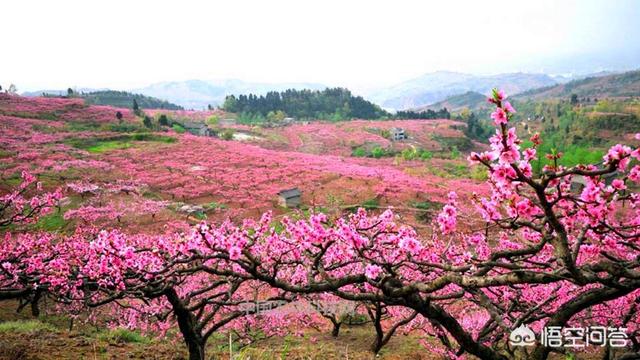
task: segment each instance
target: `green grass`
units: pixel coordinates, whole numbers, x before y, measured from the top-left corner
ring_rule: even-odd
[[[53,325],[45,323],[35,320],[30,320],[26,321],[16,321],[0,322],[0,333],[10,332],[27,333],[41,331],[55,331],[56,329]]]
[[[63,217],[63,212],[54,211],[54,212],[39,218],[38,222],[35,225],[36,228],[40,230],[48,231],[48,232],[60,230],[65,227],[67,221]]]
[[[123,141],[104,141],[106,142],[101,142],[93,146],[87,147],[85,150],[92,153],[100,153],[113,150],[130,148],[133,145],[129,142]]]
[[[137,332],[122,328],[118,328],[116,329],[108,330],[101,333],[97,335],[97,338],[104,341],[118,343],[148,343],[152,340]]]
[[[130,148],[130,147],[134,146],[134,142],[142,141],[146,141],[166,143],[172,143],[176,141],[176,138],[150,133],[136,133],[102,138],[74,139],[67,142],[69,144],[77,148],[83,149],[92,153],[100,153],[114,150]]]

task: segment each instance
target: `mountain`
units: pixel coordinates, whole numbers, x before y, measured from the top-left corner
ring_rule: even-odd
[[[616,98],[635,97],[640,96],[640,70],[636,70],[622,73],[599,76],[591,76],[583,79],[571,81],[564,84],[560,84],[526,91],[514,97],[519,100],[543,100],[551,98],[569,98],[573,93],[581,98],[585,97],[596,98]]]
[[[480,76],[468,74],[444,71],[433,72],[419,77],[369,94],[370,99],[386,108],[397,109],[406,109],[423,107],[443,100],[450,96],[462,94],[471,91],[483,94],[488,94],[492,88],[497,87],[503,89],[509,93],[514,94],[531,89],[545,86],[556,85],[558,82],[548,75],[544,74],[516,73],[501,74],[488,76]]]
[[[427,106],[417,108],[416,111],[425,111],[430,109],[436,111],[446,107],[449,111],[457,112],[465,108],[471,109],[471,110],[483,107],[487,105],[487,96],[473,91],[469,91],[462,94],[450,96],[443,100]]]
[[[26,91],[21,93],[22,96],[29,97],[39,97],[44,95],[47,96],[66,96],[68,91],[67,89],[57,89],[53,90],[44,90]],[[97,91],[101,91],[108,90],[107,88],[96,89],[92,88],[73,88],[74,92],[79,93],[88,93]]]
[[[239,80],[223,80],[215,81],[193,80],[181,81],[163,82],[150,85],[133,91],[166,100],[180,105],[186,108],[201,109],[211,105],[221,105],[227,95],[235,95],[252,93],[258,95],[263,95],[270,91],[283,91],[289,89],[304,89],[319,90],[327,88],[324,85],[312,83],[258,83],[246,82]]]

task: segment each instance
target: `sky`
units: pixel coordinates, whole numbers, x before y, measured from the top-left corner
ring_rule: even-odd
[[[237,79],[256,82],[310,82],[357,88],[385,86],[438,70],[488,74],[519,71],[557,73],[640,68],[640,1],[544,1],[430,1],[376,0],[268,1],[264,0],[194,1],[189,0],[171,1],[85,1],[45,1],[22,0],[3,2],[0,13],[3,34],[0,43],[0,85],[17,84],[19,91],[76,87],[131,89],[157,82],[193,79]]]

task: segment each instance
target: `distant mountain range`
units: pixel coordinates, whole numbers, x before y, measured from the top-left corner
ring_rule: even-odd
[[[568,98],[574,94],[581,98],[585,97],[596,98],[615,98],[636,97],[640,96],[640,70],[636,70],[617,74],[606,74],[602,76],[591,76],[581,79],[572,81],[562,84],[525,91],[513,97],[519,100],[543,100],[553,98]]]
[[[590,98],[591,100],[605,98],[617,98],[640,97],[640,70],[621,73],[600,72],[580,79],[545,87],[537,88],[518,93],[514,95],[508,93],[512,101],[543,101],[553,99],[560,99],[569,100],[573,94],[581,98]],[[454,112],[467,108],[474,111],[483,111],[491,108],[486,101],[487,94],[470,91],[465,93],[450,96],[441,101],[426,106],[418,107],[414,110],[424,111],[428,109],[438,110],[444,107]]]
[[[52,96],[66,96],[68,89],[55,89],[53,90],[44,90],[26,91],[21,93],[22,96],[31,97],[37,97],[45,95]],[[104,88],[97,89],[93,88],[73,88],[74,92],[81,93],[89,93],[99,91],[105,91],[110,89]]]
[[[246,82],[239,80],[223,80],[215,81],[193,80],[185,81],[163,82],[150,85],[146,87],[133,90],[134,91],[149,96],[160,98],[182,106],[186,108],[200,109],[205,108],[209,105],[215,106],[223,103],[226,96],[229,95],[250,94],[263,95],[270,91],[283,91],[289,89],[304,89],[321,90],[328,87],[322,84],[308,83],[260,83]]]
[[[450,96],[443,100],[426,106],[416,108],[417,111],[425,111],[430,109],[435,111],[444,108],[448,109],[451,112],[456,112],[465,108],[474,109],[484,107],[487,105],[487,95],[472,91],[467,92],[462,94]]]
[[[450,96],[463,94],[470,91],[487,95],[493,87],[499,87],[509,93],[513,94],[536,88],[559,84],[560,81],[546,74],[512,73],[487,76],[481,76],[462,73],[444,71],[433,72],[369,94],[368,98],[386,108],[399,110],[404,109],[418,108],[433,104],[443,100]]]
[[[446,71],[437,71],[391,86],[360,93],[363,97],[389,110],[412,110],[440,109],[445,106],[451,111],[456,111],[466,107],[473,109],[483,106],[484,97],[495,87],[501,88],[516,99],[543,99],[551,97],[567,97],[574,93],[581,97],[640,96],[640,70],[621,73],[602,72],[590,75],[552,75],[535,73],[509,73],[485,76]],[[253,94],[263,95],[270,91],[283,91],[289,89],[303,89],[322,90],[328,86],[316,83],[263,83],[228,80],[207,81],[201,80],[188,80],[157,83],[130,91],[169,102],[171,105],[153,101],[150,105],[166,107],[175,104],[188,109],[202,109],[210,105],[214,106],[221,105],[227,95]],[[22,93],[27,96],[39,96],[43,93],[66,95],[66,90],[46,90]],[[78,89],[77,92],[95,92],[95,89]]]

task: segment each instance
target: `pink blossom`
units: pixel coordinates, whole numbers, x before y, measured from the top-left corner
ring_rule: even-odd
[[[383,271],[383,270],[380,266],[372,264],[368,264],[365,268],[365,276],[370,279],[374,280],[378,278],[378,277]]]
[[[496,108],[496,110],[495,111],[491,113],[491,117],[496,125],[499,126],[503,124],[506,124],[508,120],[506,112],[501,108]]]

